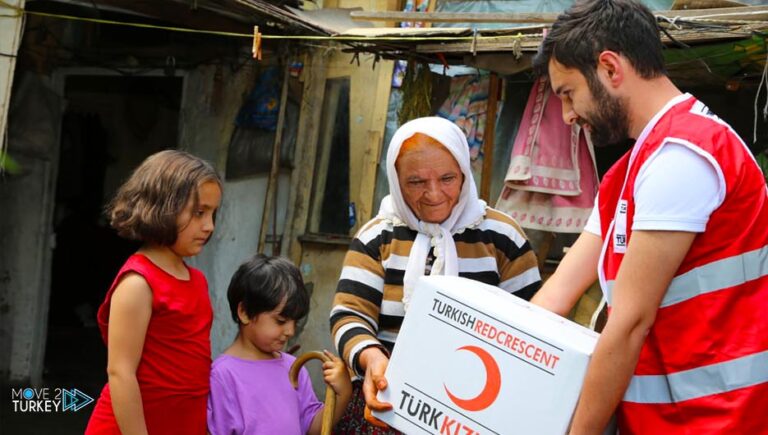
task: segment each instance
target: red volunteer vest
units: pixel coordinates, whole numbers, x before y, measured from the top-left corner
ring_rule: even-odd
[[[686,146],[711,161],[725,185],[724,201],[712,214],[703,233],[698,234],[669,287],[660,307],[654,324],[643,346],[635,372],[617,413],[621,434],[692,434],[723,433],[746,434],[768,433],[768,268],[768,191],[762,174],[749,150],[731,128],[690,95],[675,98],[657,117],[657,121],[644,140],[642,136],[631,152],[618,161],[605,176],[600,188],[598,204],[604,245],[599,268],[601,286],[610,305],[610,293],[631,236],[635,205],[633,195],[639,170],[667,142]]]

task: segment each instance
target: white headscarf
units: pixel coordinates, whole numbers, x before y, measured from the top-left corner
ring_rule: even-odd
[[[410,253],[404,276],[403,303],[406,311],[410,302],[417,279],[424,275],[430,246],[434,247],[435,261],[431,269],[430,275],[439,275],[458,276],[458,260],[453,235],[468,227],[478,225],[484,216],[486,203],[478,198],[476,185],[471,172],[469,149],[465,135],[453,122],[439,117],[424,117],[407,122],[396,131],[389,145],[386,164],[390,194],[382,200],[378,217],[390,220],[395,224],[403,223],[418,233]],[[404,200],[395,166],[402,144],[416,133],[424,134],[440,142],[455,158],[464,176],[464,180],[458,201],[445,221],[439,224],[420,221]]]

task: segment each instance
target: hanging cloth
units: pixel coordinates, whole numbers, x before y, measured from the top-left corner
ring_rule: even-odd
[[[552,93],[547,79],[543,78],[534,82],[512,149],[510,165],[505,178],[505,185],[495,207],[513,216],[524,228],[565,233],[580,233],[592,210],[597,191],[598,181],[593,149],[584,131],[576,124],[569,126],[562,120],[562,105],[558,97]]]

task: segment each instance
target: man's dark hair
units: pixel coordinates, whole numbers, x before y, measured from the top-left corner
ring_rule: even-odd
[[[299,320],[309,313],[310,298],[298,268],[290,261],[281,257],[273,257],[257,254],[241,265],[234,274],[228,287],[227,296],[233,320],[239,324],[238,307],[241,303],[249,320],[261,313],[271,311],[278,307],[283,300],[287,301],[280,314],[287,319]]]
[[[661,41],[656,20],[652,12],[645,6],[637,1],[631,0],[577,0],[570,8],[560,15],[543,41],[533,61],[533,67],[538,76],[547,76],[550,58],[566,67],[578,69],[592,85],[596,80],[597,59],[600,53],[605,50],[613,51],[627,58],[633,67],[642,78],[649,79],[666,75]]]

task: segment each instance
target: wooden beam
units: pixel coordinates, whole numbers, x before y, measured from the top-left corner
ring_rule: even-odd
[[[487,52],[508,52],[519,49],[523,52],[536,53],[541,42],[541,37],[529,37],[521,39],[515,36],[480,37],[473,48],[472,41],[451,43],[437,42],[417,45],[414,50],[418,53],[469,53],[473,51],[478,53]],[[748,38],[750,25],[737,31],[725,32],[677,31],[671,33],[677,41],[688,43],[700,43]],[[670,41],[666,36],[662,35],[662,42],[668,45]]]
[[[768,6],[747,6],[743,7],[733,7],[700,9],[692,9],[659,11],[653,12],[657,17],[661,15],[671,18],[678,17],[685,19],[713,19],[726,21],[729,19],[743,21],[765,21],[768,17]]]
[[[300,116],[297,131],[295,155],[294,160],[295,166],[291,174],[290,191],[284,238],[285,242],[281,248],[281,255],[289,256],[296,264],[300,264],[302,252],[301,244],[297,237],[305,232],[308,218],[316,156],[318,125],[320,121],[324,96],[327,68],[326,52],[322,50],[314,50],[305,60],[303,79],[304,84],[300,109]]]
[[[531,70],[533,55],[530,53],[524,53],[519,60],[509,53],[489,53],[474,55],[468,54],[464,54],[463,59],[463,63],[468,66],[472,66],[477,68],[491,71],[503,75],[512,75],[524,71]]]
[[[190,4],[186,4],[176,1],[136,0],[94,0],[96,8],[103,6],[115,7],[131,11],[181,26],[195,29],[219,31],[224,31],[248,33],[253,29],[252,24],[237,20],[211,9],[194,9]],[[266,21],[266,17],[261,20]]]
[[[739,7],[748,6],[747,4],[736,1],[728,0],[675,0],[670,8],[673,10],[698,9],[725,8],[723,7]]]
[[[260,14],[270,18],[270,21],[276,21],[307,30],[315,34],[328,34],[326,31],[308,22],[301,19],[291,12],[277,5],[261,0],[236,0],[237,3],[248,6]]]
[[[353,20],[382,21],[394,21],[398,22],[407,21],[465,23],[554,23],[561,13],[460,13],[438,12],[413,12],[353,11],[349,14]],[[701,18],[727,20],[727,19],[761,21],[768,19],[768,6],[748,6],[742,7],[654,11],[655,16],[663,16],[671,18],[678,17],[685,19]]]
[[[312,233],[320,233],[320,225],[327,183],[328,173],[331,169],[330,161],[333,144],[333,138],[336,126],[340,87],[338,82],[331,82],[326,80],[323,100],[316,103],[324,108],[316,134],[318,138],[317,149],[320,154],[315,167],[315,178],[313,184],[314,193],[312,196],[307,232]],[[350,121],[351,125],[351,116],[349,116]]]
[[[371,69],[372,60],[369,56],[354,74],[350,108],[352,114],[363,114],[363,123],[354,125],[356,130],[350,139],[355,138],[350,147],[350,196],[356,204],[356,224],[351,230],[352,235],[373,216],[373,209],[379,205],[374,203],[376,180],[385,131],[393,68],[392,61],[381,61],[377,63],[374,70]]]
[[[493,159],[493,152],[495,141],[495,134],[496,114],[498,102],[499,80],[497,73],[491,73],[489,79],[489,84],[485,127],[483,135],[483,155],[481,185],[480,198],[486,201],[486,203],[491,204],[490,199],[490,191],[492,179]]]
[[[283,76],[281,95],[278,118],[273,145],[271,166],[270,171],[265,198],[259,235],[258,252],[263,254],[270,220],[270,216],[274,210],[275,216],[272,217],[273,229],[272,235],[274,240],[275,245],[272,250],[272,255],[277,255],[279,251],[278,246],[276,226],[276,213],[277,209],[276,196],[280,166],[282,138],[283,134],[289,84],[289,63],[286,58],[285,70]]]
[[[661,15],[671,18],[675,17],[679,17],[683,19],[702,19],[719,20],[758,21],[765,21],[768,17],[768,6],[741,6],[743,7],[727,8],[695,9],[684,9],[668,11],[659,11],[653,12],[657,17]]]
[[[405,12],[383,11],[353,11],[349,14],[353,20],[411,22],[448,22],[469,23],[473,22],[488,23],[513,23],[517,22],[532,23],[553,23],[557,17],[558,13],[459,13],[437,12]]]
[[[512,51],[519,47],[523,52],[536,52],[541,42],[541,38],[528,38],[521,40],[513,36],[503,36],[505,37],[483,38],[479,38],[474,46],[472,41],[449,43],[438,42],[426,44],[417,45],[416,51],[422,53],[437,53],[460,52],[464,53],[477,52],[508,51]]]

